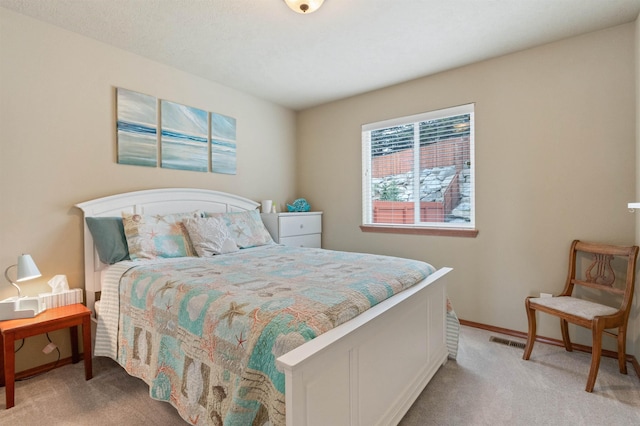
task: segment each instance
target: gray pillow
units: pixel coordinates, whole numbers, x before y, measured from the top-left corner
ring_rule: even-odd
[[[85,220],[93,238],[101,262],[108,264],[112,264],[124,260],[130,260],[129,252],[124,230],[123,222],[121,217],[87,217]]]
[[[189,218],[182,221],[187,230],[192,243],[199,257],[209,257],[215,255],[238,251],[238,247],[230,237],[229,231],[225,222],[222,218],[206,217],[208,218]]]

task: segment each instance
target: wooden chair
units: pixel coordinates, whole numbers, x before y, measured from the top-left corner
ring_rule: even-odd
[[[568,275],[564,289],[558,296],[541,298],[529,297],[525,300],[528,322],[528,338],[522,359],[529,360],[536,337],[536,311],[540,311],[560,318],[560,324],[564,345],[567,351],[573,351],[568,331],[568,322],[592,329],[592,359],[586,387],[586,392],[592,392],[598,372],[602,349],[602,335],[606,334],[617,337],[619,370],[623,374],[627,374],[625,357],[626,351],[626,332],[628,319],[632,303],[635,278],[635,268],[638,251],[638,246],[626,247],[584,242],[575,239],[571,245]],[[622,298],[618,308],[577,297],[573,290],[575,285],[597,290],[596,292],[589,290],[589,294],[606,292]],[[615,257],[626,261],[626,275],[623,289],[616,285],[616,277],[611,263]],[[576,275],[576,265],[582,266],[584,258],[579,256],[579,251],[593,255],[593,261],[583,269],[581,274]],[[617,335],[605,330],[618,328]]]

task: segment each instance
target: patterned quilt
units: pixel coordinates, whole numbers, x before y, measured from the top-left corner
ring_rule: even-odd
[[[171,402],[185,420],[193,424],[230,425],[285,424],[284,373],[276,368],[276,358],[320,334],[345,322],[385,299],[415,284],[435,271],[428,263],[392,257],[273,245],[258,249],[251,249],[232,254],[203,258],[189,257],[179,262],[148,264],[132,267],[121,278],[118,360],[130,374],[141,378],[149,385],[152,398]]]

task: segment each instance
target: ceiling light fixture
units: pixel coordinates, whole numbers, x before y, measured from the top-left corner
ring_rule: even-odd
[[[305,14],[311,13],[315,11],[320,8],[324,0],[284,0],[287,5],[293,10],[298,13]]]

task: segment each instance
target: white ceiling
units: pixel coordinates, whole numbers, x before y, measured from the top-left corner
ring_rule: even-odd
[[[640,0],[325,0],[324,4],[315,14],[303,15],[291,11],[282,0],[0,0],[0,6],[25,14],[148,58],[293,109],[298,110],[572,36],[634,21],[640,12]]]

